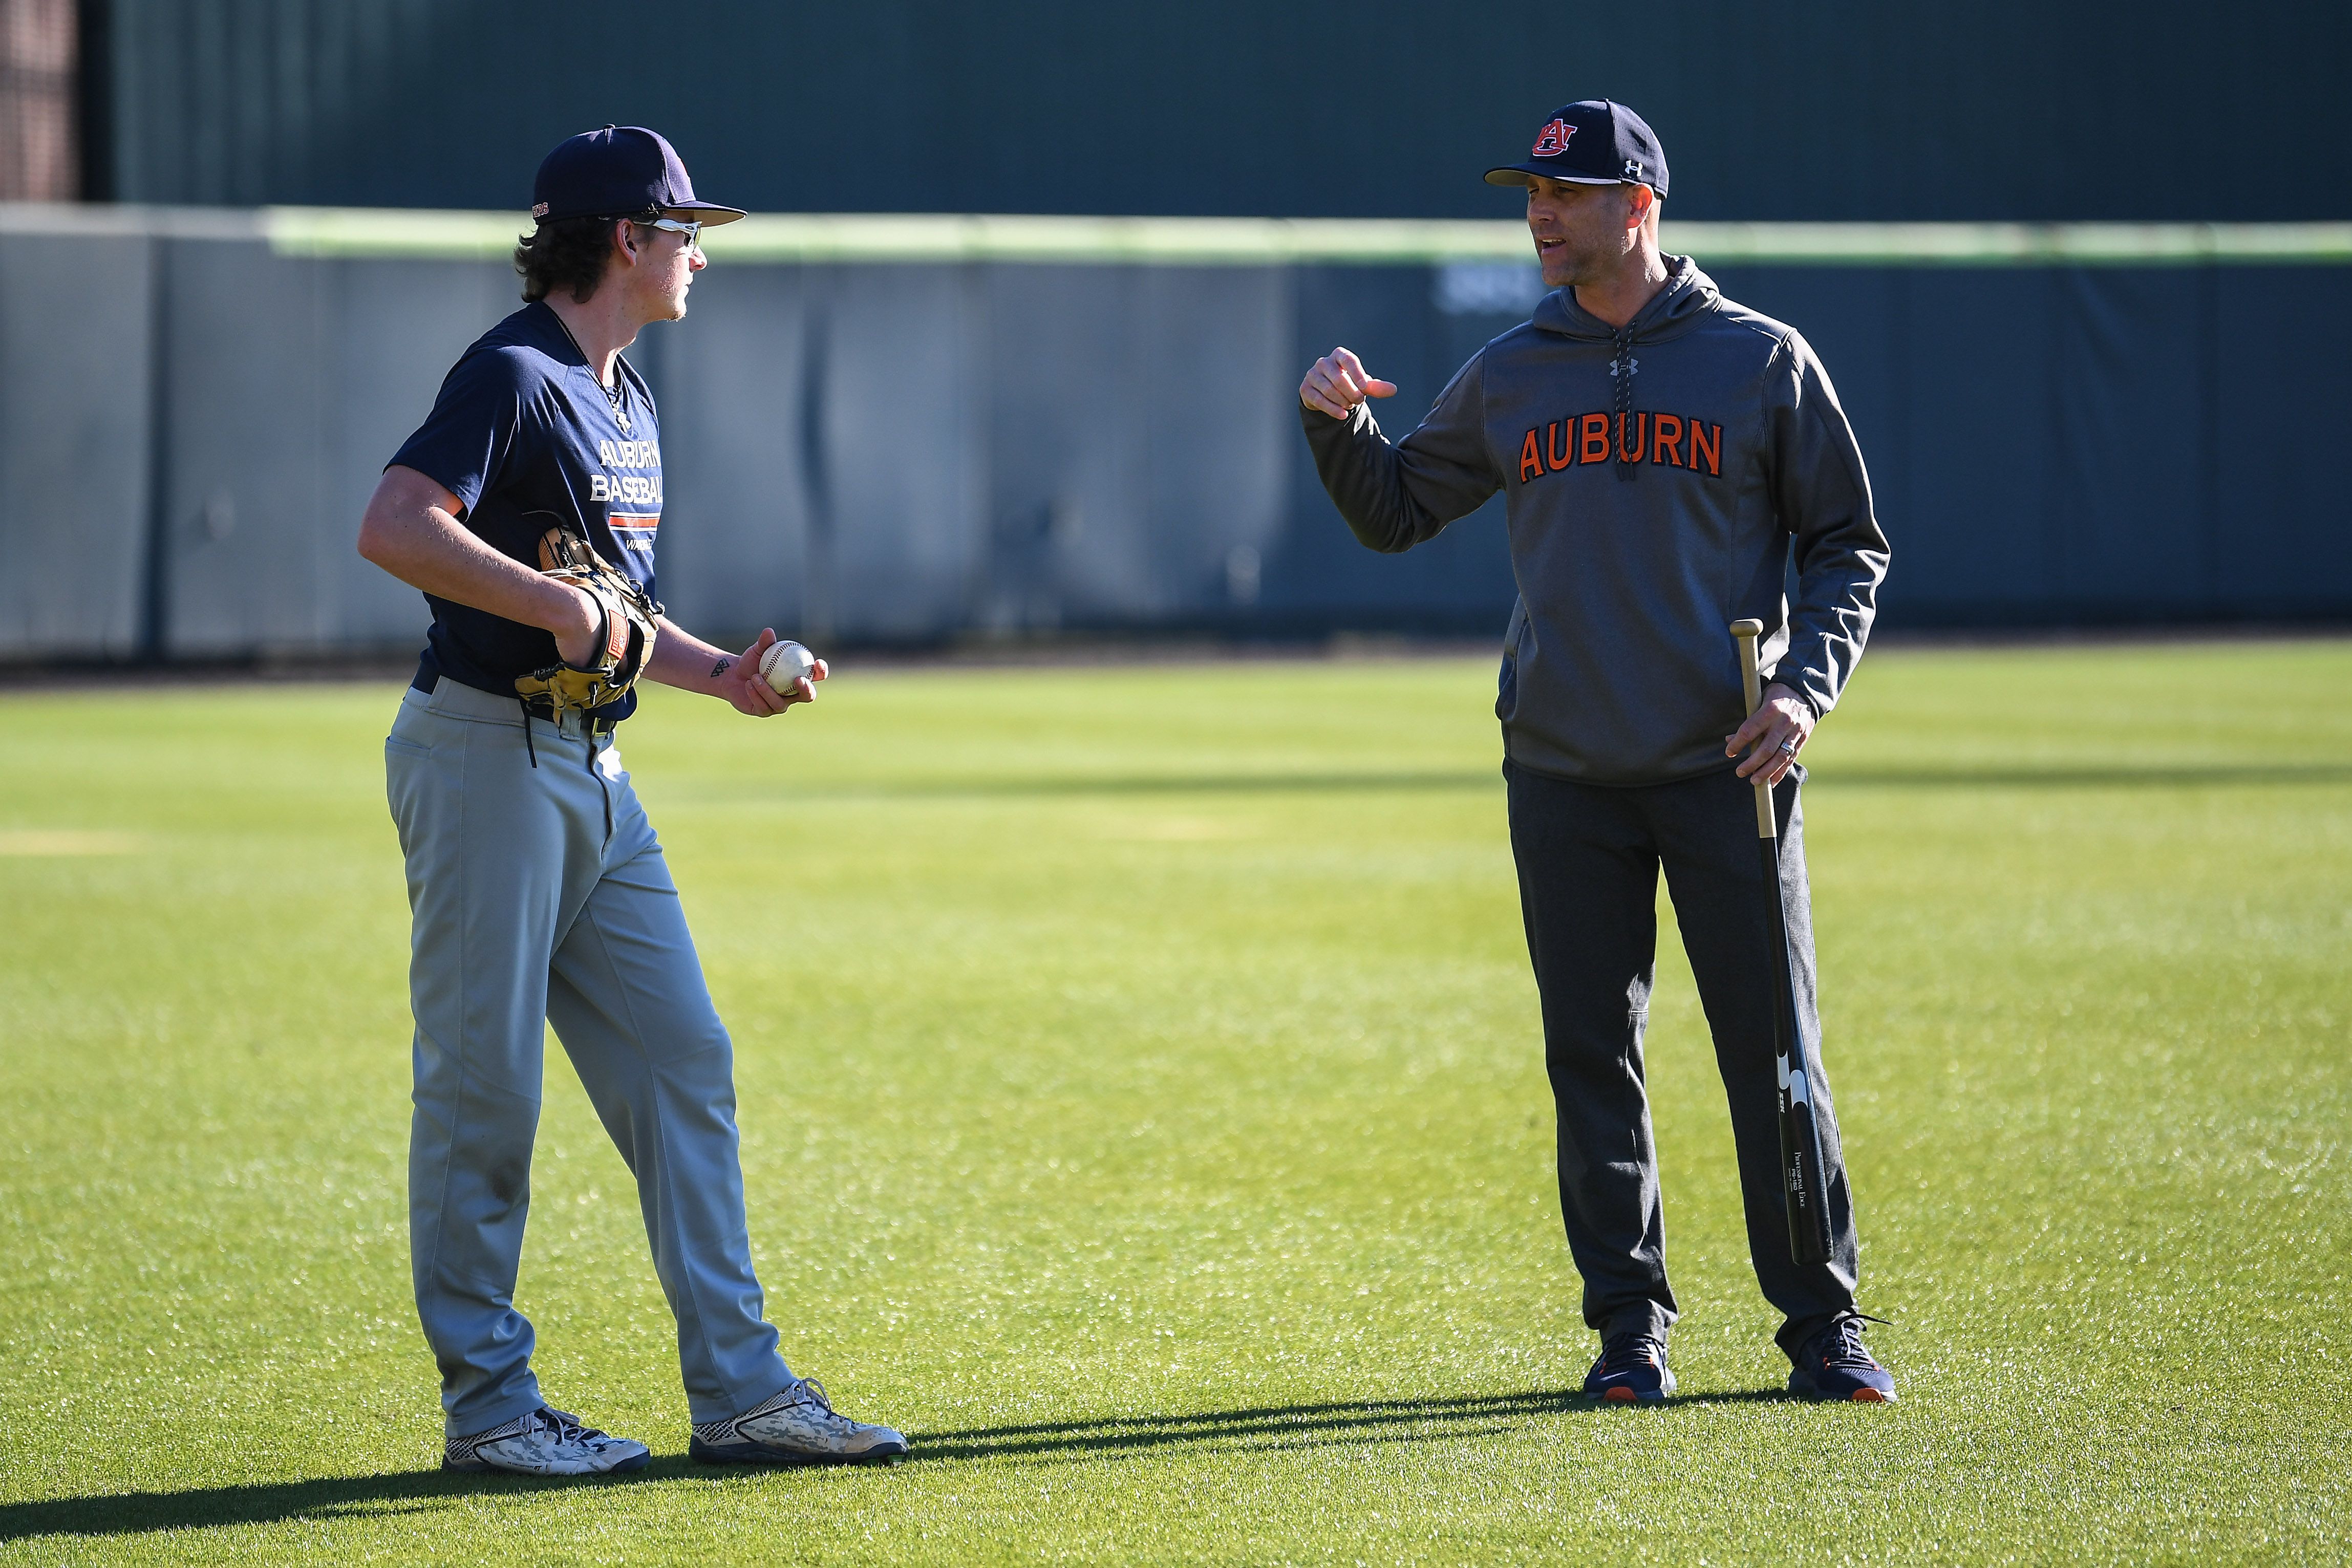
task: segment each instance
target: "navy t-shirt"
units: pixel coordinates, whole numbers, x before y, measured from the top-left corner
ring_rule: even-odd
[[[538,570],[540,538],[562,518],[571,521],[603,559],[655,593],[655,546],[663,495],[656,412],[647,386],[625,359],[616,362],[617,412],[554,311],[538,301],[509,316],[475,342],[449,371],[429,416],[390,461],[436,480],[464,505],[463,523],[492,548]],[[426,594],[434,618],[415,684],[427,690],[443,676],[498,695],[514,696],[514,679],[558,662],[554,638],[546,631]],[[625,718],[636,705],[634,690],[597,712],[602,718]]]

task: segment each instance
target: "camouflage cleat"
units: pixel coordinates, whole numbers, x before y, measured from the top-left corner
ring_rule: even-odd
[[[889,1427],[856,1422],[835,1412],[821,1383],[803,1378],[748,1413],[723,1421],[695,1424],[690,1448],[691,1458],[703,1463],[793,1466],[836,1464],[894,1463],[909,1451],[905,1436]]]
[[[497,1471],[542,1477],[579,1477],[625,1473],[644,1469],[649,1463],[649,1451],[645,1444],[586,1427],[573,1416],[544,1406],[488,1431],[446,1440],[442,1465],[444,1470],[464,1472]]]

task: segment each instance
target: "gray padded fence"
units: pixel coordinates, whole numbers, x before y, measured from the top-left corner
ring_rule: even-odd
[[[1361,551],[1323,498],[1296,426],[1293,388],[1313,355],[1344,341],[1403,389],[1379,414],[1401,433],[1479,343],[1525,319],[1540,285],[1519,261],[1254,259],[730,260],[722,249],[683,323],[651,328],[632,353],[662,402],[667,492],[659,588],[679,622],[727,640],[759,627],[861,643],[1181,628],[1265,636],[1353,630],[1498,633],[1514,594],[1496,502],[1403,558]],[[355,555],[355,523],[378,475],[467,343],[518,303],[514,277],[498,259],[310,251],[273,243],[270,214],[0,207],[0,661],[212,660],[405,653],[422,638],[422,599]],[[1751,256],[1712,267],[1731,294],[1801,327],[1822,352],[1860,435],[1895,551],[1882,624],[1926,626],[2352,619],[2352,510],[2328,456],[2352,413],[2352,267],[2330,258],[2288,265],[1761,264]]]
[[[765,623],[865,642],[1199,621],[1255,601],[1258,559],[1276,547],[1291,504],[1292,282],[1283,268],[1239,267],[751,265],[708,276],[684,324],[651,329],[632,353],[662,402],[667,486],[659,588],[677,619],[731,636]],[[0,518],[0,658],[213,660],[390,651],[415,643],[425,618],[419,597],[356,557],[353,529],[383,464],[429,407],[442,375],[469,340],[519,303],[513,274],[498,262],[279,254],[251,216],[16,209],[0,243],[0,469],[24,504]]]
[[[8,500],[0,509],[0,658],[122,658],[133,654],[142,640],[152,433],[149,423],[153,246],[141,236],[0,232],[0,491]]]

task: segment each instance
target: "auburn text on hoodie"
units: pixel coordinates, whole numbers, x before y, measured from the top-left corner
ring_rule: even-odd
[[[1570,288],[1547,295],[1530,321],[1492,340],[1454,376],[1419,426],[1392,446],[1362,405],[1345,422],[1301,405],[1302,420],[1324,484],[1357,537],[1370,548],[1398,552],[1429,538],[1502,489],[1518,597],[1507,638],[1496,707],[1512,762],[1548,774],[1595,784],[1656,784],[1728,767],[1722,741],[1746,716],[1732,620],[1762,619],[1770,675],[1826,714],[1849,677],[1865,641],[1888,559],[1860,452],[1822,366],[1795,329],[1727,300],[1687,256],[1668,256],[1669,282],[1628,326],[1614,329],[1578,307]],[[1782,593],[1791,558],[1799,583],[1793,609]]]

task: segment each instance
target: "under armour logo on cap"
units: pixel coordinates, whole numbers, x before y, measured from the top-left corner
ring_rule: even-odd
[[[1578,128],[1569,124],[1562,119],[1555,118],[1541,130],[1531,150],[1531,156],[1556,156],[1567,152],[1570,139]]]

